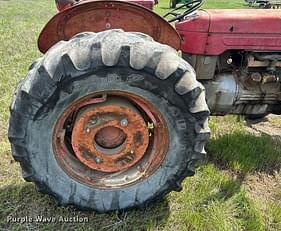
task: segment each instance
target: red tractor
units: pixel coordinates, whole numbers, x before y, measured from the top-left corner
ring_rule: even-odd
[[[82,209],[91,209],[101,212],[144,206],[148,203],[162,198],[171,191],[180,191],[184,177],[193,176],[196,162],[205,158],[204,146],[210,134],[208,123],[208,114],[217,115],[235,114],[260,117],[270,113],[281,114],[281,101],[280,81],[281,77],[281,11],[245,9],[237,10],[198,10],[203,2],[198,0],[179,7],[187,7],[181,14],[174,10],[166,15],[172,17],[169,21],[176,21],[175,28],[157,14],[139,4],[152,7],[153,1],[102,1],[56,0],[59,11],[47,24],[39,36],[38,47],[44,55],[32,64],[26,77],[18,84],[11,107],[11,116],[9,126],[9,138],[14,159],[20,163],[24,179],[35,183],[39,191],[53,196],[60,205],[74,205]],[[181,51],[181,58],[176,51]]]

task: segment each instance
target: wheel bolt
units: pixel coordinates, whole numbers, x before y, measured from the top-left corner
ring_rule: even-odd
[[[100,164],[102,161],[100,157],[95,157],[94,159],[97,164]]]
[[[122,119],[120,123],[122,127],[126,127],[128,125],[128,121],[125,117],[124,119]]]
[[[91,124],[96,124],[97,123],[97,119],[96,118],[92,118],[89,122]]]
[[[94,117],[92,118],[88,121],[86,129],[86,133],[90,133],[90,129],[94,127],[95,127],[96,123],[98,122],[96,118]]]

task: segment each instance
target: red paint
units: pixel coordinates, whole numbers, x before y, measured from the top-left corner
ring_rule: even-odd
[[[80,4],[82,2],[91,1],[93,0],[79,0],[79,2],[78,2],[74,0],[55,0],[56,2],[57,9],[60,11],[62,11],[66,9],[70,8],[76,4]],[[153,10],[153,7],[155,3],[154,0],[120,0],[123,1],[138,4],[142,6],[151,10]]]
[[[281,10],[268,10],[246,9],[240,9],[238,10],[200,10],[197,16],[192,17],[182,22],[176,23],[176,28],[183,39],[181,50],[186,53],[212,55],[218,55],[227,50],[243,50],[268,50],[281,51]]]
[[[153,10],[154,4],[155,3],[154,0],[130,0],[126,2],[128,2],[138,4],[142,6],[151,10]]]
[[[137,32],[141,32],[151,36],[154,40],[164,44],[166,44],[176,49],[180,49],[181,38],[175,29],[166,21],[158,15],[150,10],[139,5],[122,1],[82,1],[82,2],[60,12],[49,21],[39,36],[38,43],[39,50],[44,53],[51,47],[58,42],[62,40],[68,40],[78,33],[87,31],[98,32],[110,29],[123,29],[124,31]]]

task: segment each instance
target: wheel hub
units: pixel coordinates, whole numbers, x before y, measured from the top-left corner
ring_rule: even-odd
[[[129,92],[112,90],[90,94],[75,101],[65,108],[56,123],[53,133],[53,139],[52,139],[54,154],[59,165],[69,176],[83,184],[100,188],[118,188],[134,184],[148,177],[158,169],[164,159],[168,149],[169,141],[167,126],[163,117],[156,107],[140,96]]]
[[[149,135],[146,123],[143,118],[134,106],[121,100],[107,102],[89,106],[79,112],[74,124],[72,135],[72,147],[76,156],[80,161],[91,169],[103,172],[116,172],[130,168],[142,158],[145,153],[149,143]]]
[[[127,137],[127,136],[121,129],[111,126],[113,127],[106,127],[99,130],[96,135],[94,140],[96,144],[97,144],[104,148],[111,149],[116,148],[124,143]]]

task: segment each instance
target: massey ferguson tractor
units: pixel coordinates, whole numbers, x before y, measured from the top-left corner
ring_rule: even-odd
[[[38,43],[39,50],[44,54],[30,66],[27,76],[18,84],[11,107],[11,115],[9,125],[9,139],[11,143],[13,158],[21,164],[23,178],[27,181],[35,183],[39,191],[53,196],[60,206],[74,205],[79,208],[105,212],[145,206],[149,202],[160,200],[172,191],[180,191],[182,182],[185,177],[194,175],[196,162],[206,157],[204,146],[210,135],[207,116],[232,114],[261,117],[269,113],[281,114],[281,11],[268,9],[214,10],[200,10],[201,0],[192,1],[166,14],[167,21],[149,9],[154,5],[152,0],[135,0],[131,2],[109,0],[103,1],[55,0],[59,11],[46,25],[39,36]],[[169,22],[175,22],[173,27]],[[183,8],[184,12],[177,10]]]

